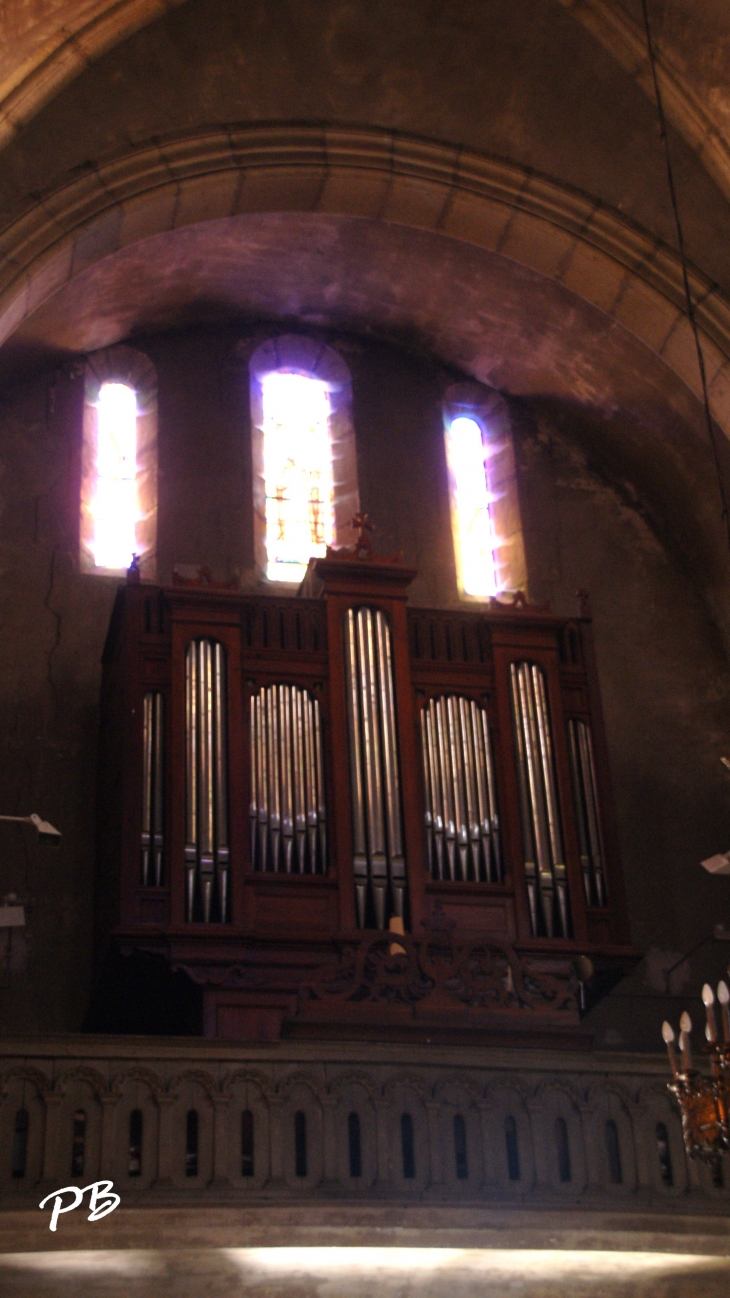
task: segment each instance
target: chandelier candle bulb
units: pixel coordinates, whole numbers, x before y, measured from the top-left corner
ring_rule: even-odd
[[[701,995],[703,1003],[705,1006],[707,1018],[706,1033],[706,1037],[709,1043],[714,1043],[717,1039],[717,1029],[714,1008],[714,995],[711,986],[707,983],[703,986]]]
[[[689,1015],[685,1010],[680,1019],[680,1034],[679,1041],[682,1059],[682,1068],[685,1072],[692,1067],[690,1036],[692,1028],[692,1023]]]
[[[662,1036],[667,1048],[669,1060],[673,1076],[676,1080],[678,1073],[676,1055],[674,1047],[675,1034],[669,1022],[665,1020],[662,1025]]]
[[[721,981],[718,985],[717,998],[721,1006],[721,1012],[724,1042],[730,1045],[730,990],[725,982]]]

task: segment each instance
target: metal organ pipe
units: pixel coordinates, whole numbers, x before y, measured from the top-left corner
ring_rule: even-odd
[[[141,855],[142,859],[142,885],[160,887],[162,883],[164,840],[163,784],[164,776],[164,702],[162,692],[149,690],[143,697],[143,755]]]
[[[363,607],[345,614],[345,648],[348,700],[349,755],[352,802],[353,861],[358,926],[364,928],[368,921],[368,897],[371,902],[375,927],[386,928],[388,912],[403,917],[405,909],[406,873],[402,834],[399,758],[398,753],[390,626],[381,610]]]
[[[451,878],[456,878],[457,852],[460,879],[494,883],[502,879],[498,811],[487,714],[484,708],[464,696],[449,695],[430,699],[420,714],[426,797],[425,821],[432,878],[443,879],[446,864]]]
[[[346,662],[350,772],[353,861],[358,927],[365,928],[366,903],[369,874],[367,847],[365,833],[364,788],[360,735],[357,648],[355,632],[354,612],[351,608],[346,615]]]
[[[323,786],[322,733],[319,701],[305,690],[294,685],[274,684],[259,689],[251,698],[250,766],[251,770],[251,802],[250,806],[252,865],[255,870],[279,873],[326,873],[326,800]]]
[[[186,653],[186,834],[185,857],[186,883],[186,911],[188,920],[200,919],[209,924],[214,918],[223,922],[227,919],[229,866],[228,807],[226,668],[224,646],[208,639],[190,641]]]
[[[402,839],[400,780],[398,761],[390,629],[383,614],[379,612],[375,616],[377,639],[377,656],[380,691],[380,720],[383,738],[384,785],[390,879],[391,883],[393,905],[396,915],[403,919],[406,887],[405,862]]]
[[[542,926],[547,937],[569,937],[569,919],[566,867],[562,843],[553,750],[544,674],[538,665],[524,661],[510,664],[510,685],[513,722],[517,754],[517,771],[525,861],[525,868],[532,932],[537,936]]]
[[[568,732],[571,772],[581,864],[587,906],[606,906],[605,873],[598,810],[598,798],[591,737],[588,725],[580,719],[571,718],[568,722]]]

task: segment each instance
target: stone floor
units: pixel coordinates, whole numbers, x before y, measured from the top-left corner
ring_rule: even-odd
[[[426,1298],[499,1298],[514,1295],[527,1298],[725,1298],[730,1290],[730,1258],[705,1254],[592,1250],[341,1247],[282,1247],[277,1248],[111,1249],[20,1253],[0,1255],[0,1287],[5,1298],[148,1298],[234,1298],[369,1298],[376,1290],[379,1298]]]

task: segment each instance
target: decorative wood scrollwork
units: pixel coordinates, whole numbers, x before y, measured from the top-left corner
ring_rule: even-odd
[[[492,937],[458,941],[439,930],[422,939],[399,935],[396,942],[390,934],[379,934],[365,938],[357,947],[342,947],[338,965],[323,965],[300,991],[300,1000],[424,1006],[437,1011],[458,1005],[473,1009],[512,1012],[516,1010],[577,1012],[578,986],[571,971],[562,976],[535,968],[535,962],[520,956],[511,944]]]

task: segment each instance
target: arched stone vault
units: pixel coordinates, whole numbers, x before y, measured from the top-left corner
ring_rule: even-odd
[[[0,148],[91,62],[185,0],[36,0],[35,5],[24,0],[6,0],[0,18],[0,34],[4,34],[5,57],[0,56]],[[674,48],[662,29],[670,24],[663,22],[656,45],[659,76],[669,120],[692,148],[726,196],[730,195],[730,145],[725,124],[715,96],[687,64],[682,49]],[[618,0],[555,0],[589,31],[644,92],[653,97],[653,87],[646,53],[644,32]],[[721,42],[729,33],[716,21],[716,41]],[[694,10],[700,0],[692,0]],[[710,13],[710,24],[717,15]]]
[[[376,129],[349,130],[303,126],[264,126],[236,131],[195,133],[141,148],[106,163],[37,200],[0,235],[0,341],[5,339],[56,291],[94,263],[152,235],[244,213],[295,211],[357,216],[433,231],[499,254],[558,283],[633,333],[698,396],[699,378],[691,331],[683,310],[681,267],[676,255],[648,233],[583,194],[503,161]],[[730,300],[719,287],[695,271],[691,279],[705,351],[713,412],[722,429],[730,436]]]
[[[0,59],[0,148],[65,85],[86,68],[90,62],[143,26],[184,0],[36,0],[35,4],[22,0],[5,0],[0,21],[0,30],[4,35],[5,54]]]
[[[725,574],[716,479],[696,397],[699,387],[694,343],[682,308],[681,270],[676,255],[636,225],[579,192],[500,160],[385,131],[273,126],[180,136],[122,155],[38,199],[0,237],[0,323],[5,371],[23,351],[89,352],[145,330],[237,313],[370,332],[424,348],[456,368],[503,390],[559,406],[601,426],[585,435],[594,462],[654,504],[659,527],[701,579],[717,621],[725,622]],[[714,416],[730,436],[730,300],[697,272],[692,285],[699,307]]]

